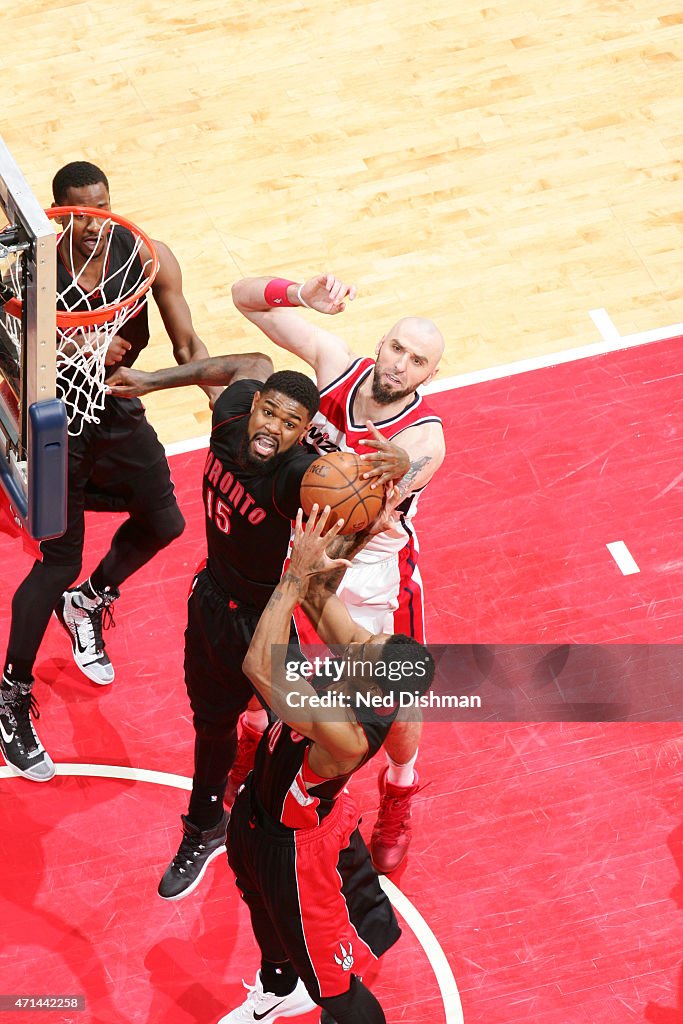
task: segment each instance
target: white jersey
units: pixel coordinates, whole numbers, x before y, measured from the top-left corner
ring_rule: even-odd
[[[364,424],[355,424],[352,413],[354,400],[363,383],[374,370],[375,362],[369,358],[359,358],[339,377],[320,392],[321,398],[320,408],[303,440],[304,445],[322,455],[339,450],[367,454],[371,449],[359,443],[364,439],[373,439]],[[401,518],[394,528],[376,536],[356,555],[354,561],[374,563],[398,552],[414,538],[414,529],[410,527],[410,522],[416,511],[422,488],[409,495],[399,507]],[[419,424],[442,421],[417,392],[407,406],[398,414],[384,421],[376,421],[374,425],[387,438],[400,444],[400,432]]]

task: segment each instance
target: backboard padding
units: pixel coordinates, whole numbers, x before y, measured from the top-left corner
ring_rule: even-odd
[[[9,287],[22,302],[21,320],[10,323],[9,314],[3,312],[4,325],[0,327],[0,481],[7,492],[14,508],[31,534],[38,540],[60,535],[66,527],[66,475],[67,453],[66,412],[56,397],[56,232],[1,137],[0,139],[0,216],[0,259],[0,267],[13,267],[12,276],[5,270],[5,293]]]

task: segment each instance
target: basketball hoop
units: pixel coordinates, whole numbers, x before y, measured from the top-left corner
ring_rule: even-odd
[[[69,435],[78,436],[87,422],[99,422],[98,412],[103,409],[107,392],[105,380],[107,352],[113,340],[124,324],[140,310],[159,269],[159,261],[153,241],[139,228],[124,217],[103,209],[65,206],[48,208],[45,212],[52,221],[59,221],[58,250],[57,258],[67,270],[69,281],[65,287],[56,291],[57,359],[56,392],[67,408]],[[22,314],[21,285],[22,261],[20,251],[7,264],[2,276],[6,293],[8,286],[14,294],[4,302],[6,325],[19,347]],[[74,261],[74,226],[76,221],[96,222],[87,241],[91,252],[76,272]],[[119,255],[110,267],[113,246]],[[83,255],[80,250],[76,261],[83,261]]]

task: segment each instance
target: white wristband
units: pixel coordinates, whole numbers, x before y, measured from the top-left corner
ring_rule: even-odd
[[[305,282],[298,286],[297,291],[297,297],[300,304],[304,307],[309,309],[313,309],[303,298],[301,293]]]

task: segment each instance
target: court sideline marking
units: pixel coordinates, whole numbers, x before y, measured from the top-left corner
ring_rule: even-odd
[[[429,395],[516,375],[522,373],[575,361],[683,335],[683,323],[625,336],[621,336],[604,309],[596,309],[589,313],[603,340],[599,342],[543,355],[449,377],[436,381],[422,389],[422,394]],[[183,454],[209,447],[209,434],[164,446],[167,456]]]
[[[380,884],[394,906],[404,919],[421,945],[434,974],[441,994],[445,1016],[445,1024],[464,1024],[463,1012],[456,981],[444,952],[434,934],[418,910],[405,894],[388,879],[380,876]],[[57,776],[96,777],[110,779],[150,783],[191,791],[193,780],[182,775],[127,766],[68,763],[55,764]],[[20,778],[7,766],[0,766],[0,778],[16,779]]]

